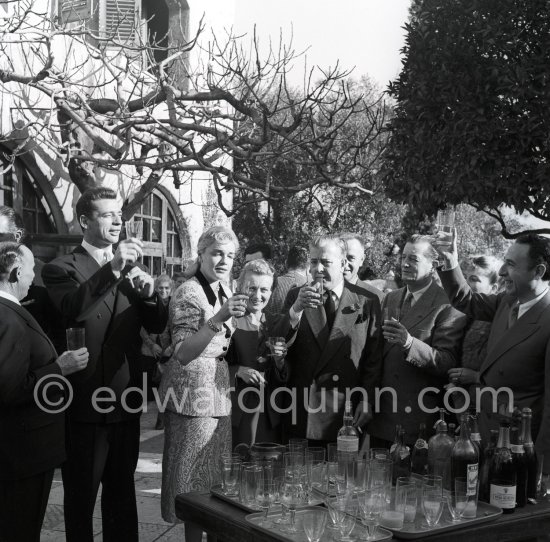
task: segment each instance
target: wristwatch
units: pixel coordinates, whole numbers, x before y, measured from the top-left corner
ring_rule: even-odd
[[[211,318],[207,320],[207,324],[208,326],[213,332],[218,333],[222,331],[223,327],[221,324],[216,324]]]

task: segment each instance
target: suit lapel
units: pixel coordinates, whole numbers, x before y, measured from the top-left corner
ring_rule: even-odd
[[[329,335],[326,316],[323,306],[318,308],[307,308],[303,310],[312,332],[316,339],[321,349],[324,349],[328,340]]]
[[[484,373],[489,368],[504,354],[512,348],[527,339],[540,328],[539,320],[543,312],[550,304],[550,292],[548,292],[538,303],[519,318],[515,324],[509,329],[507,329],[508,316],[512,306],[508,303],[500,312],[494,325],[497,325],[498,329],[495,329],[494,337],[489,349],[480,369],[480,373]],[[493,336],[493,329],[490,334]],[[499,330],[501,334],[497,336]]]
[[[438,293],[438,289],[434,282],[429,287],[401,320],[401,323],[410,331],[419,325],[433,310]]]
[[[359,308],[359,297],[345,286],[338,307],[334,322],[325,348],[323,349],[315,369],[315,374],[318,374],[340,348],[343,340],[348,336],[348,332],[356,322]]]
[[[79,273],[83,280],[85,282],[100,269],[100,265],[97,262],[82,246],[78,246],[73,252],[74,266],[75,270]],[[113,295],[107,295],[103,301],[111,314],[114,312],[115,296]]]
[[[19,305],[7,299],[0,297],[0,303],[4,304],[15,312],[23,319],[24,319],[27,325],[44,338],[50,346],[52,351],[57,358],[57,352],[53,344],[49,338],[38,323],[30,313],[25,309]]]

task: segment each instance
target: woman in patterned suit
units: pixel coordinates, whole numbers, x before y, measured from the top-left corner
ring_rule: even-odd
[[[231,451],[230,385],[228,369],[225,356],[233,330],[232,318],[244,315],[247,299],[244,295],[232,296],[228,286],[231,271],[238,248],[238,241],[233,231],[221,226],[215,226],[202,234],[199,240],[197,265],[190,272],[193,276],[176,290],[170,302],[169,325],[174,352],[166,367],[162,379],[160,393],[166,399],[165,430],[161,503],[163,519],[170,522],[177,522],[174,501],[176,494],[193,491],[207,490],[220,479],[219,460],[222,453]],[[202,531],[196,526],[188,523],[185,527],[185,538],[187,542],[201,541]]]

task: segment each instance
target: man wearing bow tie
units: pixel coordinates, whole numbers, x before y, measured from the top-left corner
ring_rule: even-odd
[[[487,354],[480,368],[478,385],[482,388],[498,389],[504,387],[512,390],[514,404],[520,408],[529,407],[533,410],[532,433],[538,453],[544,454],[544,472],[550,474],[550,375],[550,239],[534,234],[528,234],[518,237],[508,250],[499,274],[504,283],[504,292],[492,295],[474,294],[466,282],[458,265],[457,241],[455,231],[450,251],[441,245],[436,245],[444,258],[444,268],[439,273],[444,287],[453,305],[475,319],[492,322],[488,341]],[[488,394],[482,394],[480,428],[486,439],[490,429],[498,425],[497,411]],[[507,396],[502,397],[507,402]]]
[[[381,360],[380,305],[377,297],[367,296],[364,290],[344,280],[344,271],[346,263],[344,242],[336,237],[319,237],[310,242],[310,271],[315,283],[290,290],[275,335],[286,336],[291,345],[286,358],[289,370],[288,387],[296,396],[284,424],[285,437],[306,437],[317,445],[336,441],[337,431],[341,427],[345,400],[352,399],[355,407],[354,423],[358,426],[363,426],[370,420],[375,387],[379,382]]]
[[[123,394],[130,387],[142,387],[142,374],[139,369],[140,326],[150,332],[159,333],[163,331],[167,318],[167,310],[155,293],[153,279],[135,265],[142,252],[142,241],[133,237],[118,243],[122,225],[121,207],[113,190],[100,187],[86,190],[77,202],[76,212],[84,234],[82,244],[69,255],[58,258],[44,267],[42,275],[52,300],[63,316],[65,327],[84,327],[86,343],[90,356],[88,367],[70,380],[74,390],[74,400],[67,414],[67,460],[63,467],[65,525],[67,542],[89,542],[93,540],[92,517],[99,484],[102,488],[103,541],[138,542],[137,512],[134,483],[134,476],[139,450],[139,412],[143,399],[138,392]]]
[[[437,261],[437,253],[431,245],[428,238],[415,234],[406,244],[403,250],[401,262],[401,273],[405,287],[389,292],[384,299],[383,308],[384,319],[383,326],[384,345],[383,356],[382,387],[392,389],[395,396],[388,390],[380,394],[380,403],[369,427],[372,447],[388,447],[393,439],[396,425],[400,424],[405,431],[405,443],[410,446],[416,441],[420,423],[426,423],[429,429],[437,417],[437,407],[443,406],[440,393],[447,382],[447,371],[458,364],[460,350],[466,318],[451,307],[443,289],[432,279]]]

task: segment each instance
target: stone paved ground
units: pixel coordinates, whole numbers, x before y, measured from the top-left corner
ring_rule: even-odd
[[[148,412],[142,415],[141,422],[141,441],[139,461],[135,475],[136,495],[138,508],[139,530],[139,542],[184,542],[183,524],[175,525],[163,521],[160,512],[161,468],[163,441],[164,433],[153,429],[156,421],[156,411],[154,403],[148,403]],[[63,490],[60,471],[56,471],[41,536],[41,542],[65,542],[63,507]],[[98,498],[94,512],[94,527],[95,539],[102,541],[100,500]]]

